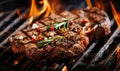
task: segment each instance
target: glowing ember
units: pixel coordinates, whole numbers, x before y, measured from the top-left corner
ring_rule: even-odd
[[[63,71],[68,71],[67,68],[67,66],[64,66],[62,70]]]
[[[92,7],[92,5],[91,0],[86,0],[87,5],[90,7]]]
[[[113,15],[119,27],[120,27],[120,13],[118,12],[117,11],[114,6],[112,2],[110,0],[110,3],[112,10]]]

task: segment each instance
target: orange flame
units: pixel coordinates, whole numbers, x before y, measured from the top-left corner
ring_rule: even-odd
[[[16,60],[14,62],[15,66],[16,65],[20,62]]]
[[[91,0],[86,0],[87,5],[90,7],[92,7],[92,5]]]
[[[117,55],[117,60],[119,60],[120,58],[120,48],[119,45],[116,49]]]
[[[48,1],[49,0],[43,0],[42,4],[43,2],[43,6],[42,10],[38,13],[38,17],[39,16],[45,12],[46,12],[45,16],[44,17],[50,16],[48,15],[51,13],[53,13],[53,11]],[[41,1],[40,2],[41,4]]]
[[[21,56],[14,60],[14,65],[17,65],[20,61],[21,60],[22,60],[24,56],[21,55]]]
[[[101,8],[99,9],[105,10],[106,4],[108,3],[104,3],[103,0],[95,0],[95,3],[96,7]]]
[[[54,2],[53,0],[52,7],[51,6],[50,2],[47,0],[45,0],[39,1],[39,4],[43,4],[42,9],[40,11],[37,7],[36,0],[31,0],[31,6],[29,15],[30,19],[29,23],[31,23],[35,17],[36,18],[37,18],[44,13],[45,13],[44,17],[45,17],[49,16],[51,13],[55,13],[53,12],[54,10],[54,6],[56,1]]]
[[[113,15],[119,27],[120,27],[120,19],[119,16],[120,18],[120,13],[116,11],[116,10],[112,2],[110,0],[110,3],[112,10]]]
[[[63,71],[68,71],[67,68],[67,66],[64,66],[62,70]]]
[[[100,2],[99,2],[96,0],[95,1],[95,3],[96,7],[101,8],[101,6]]]
[[[17,11],[17,15],[20,15],[21,13],[19,8]]]
[[[38,15],[38,10],[36,4],[36,0],[31,0],[31,6],[29,15],[30,17],[33,16],[38,16],[37,13]]]

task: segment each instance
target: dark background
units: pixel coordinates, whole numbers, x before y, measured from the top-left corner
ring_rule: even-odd
[[[30,1],[28,0],[0,0],[0,11],[12,10],[16,8],[28,7],[30,3]]]
[[[12,10],[16,8],[21,8],[30,7],[31,2],[30,4],[31,0],[0,0],[0,11]],[[69,5],[79,5],[80,3],[84,1],[85,0],[59,0],[62,1],[64,4]],[[35,1],[39,1],[41,0],[37,0]]]

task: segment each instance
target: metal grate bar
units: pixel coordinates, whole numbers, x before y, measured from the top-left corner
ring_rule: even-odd
[[[46,71],[52,64],[53,63],[47,63],[42,69],[42,71]]]
[[[0,14],[0,18],[6,13],[1,12]]]
[[[26,27],[27,24],[28,23],[29,19],[26,20],[22,25],[18,27],[18,29],[15,30],[13,33],[11,33],[11,35],[8,36],[6,39],[3,40],[0,44],[0,49],[2,47],[3,44],[7,43],[9,37],[10,37],[15,34],[17,32],[25,27]],[[19,18],[17,18],[17,20],[16,19],[14,24],[18,23],[20,21],[20,17]],[[8,27],[11,26],[11,24],[13,24],[12,22],[9,26],[8,26],[7,30],[5,29],[3,33],[5,33],[6,31],[8,31],[9,28],[11,28],[11,27]],[[25,11],[23,14],[27,12]],[[12,25],[13,26],[13,25]],[[0,33],[1,34],[1,33]]]
[[[12,47],[10,46],[8,47],[1,53],[0,54],[0,58],[3,54],[4,56],[4,52],[5,53]]]
[[[16,71],[16,70],[8,66],[4,65],[0,65],[0,70],[3,71]]]
[[[93,64],[99,60],[99,58],[101,58],[102,57],[104,52],[105,52],[105,49],[106,51],[113,42],[115,37],[118,36],[120,30],[119,29],[118,27],[116,30],[107,42],[100,50],[96,55],[95,57],[91,62],[88,67],[93,65]]]
[[[12,17],[16,14],[17,10],[14,10],[11,14],[10,12],[10,16],[9,14],[5,19],[0,22],[0,29],[3,25],[3,23],[4,25],[6,21],[10,21],[11,17]]]
[[[26,63],[23,64],[20,69],[22,71],[22,70],[29,71],[29,70],[32,65],[31,61],[29,60],[27,60]]]
[[[60,65],[59,66],[57,69],[57,71],[62,71],[62,69],[65,65],[65,63],[63,63]]]
[[[84,53],[80,58],[73,66],[71,69],[73,71],[80,65],[84,64],[82,63],[81,63],[85,56],[89,54],[98,42],[95,42],[92,44],[91,45],[89,48],[89,50],[88,48],[86,52],[84,52]]]
[[[26,10],[23,14],[22,14],[11,23],[10,24],[10,25],[5,28],[0,34],[1,37],[5,32],[7,32],[9,30],[15,25],[19,22],[21,21],[21,16],[25,15],[27,12]]]
[[[4,45],[3,44],[7,43],[9,37],[10,37],[15,34],[15,33],[19,31],[25,27],[26,27],[27,24],[29,20],[28,18],[17,30],[14,31],[16,32],[14,32],[9,36],[1,43],[0,42],[0,47]]]
[[[109,65],[107,65],[109,61],[113,60],[116,56],[116,49],[103,61],[101,62],[104,62],[102,66],[99,70],[99,71],[103,71],[101,70],[105,68]]]
[[[74,64],[71,70],[75,71],[73,70],[75,69],[80,65],[86,65],[81,61],[84,60],[84,58],[88,56],[92,50],[92,49],[96,47],[96,45],[99,45],[99,43],[97,43],[102,41],[98,41],[97,39],[97,41],[91,44],[89,48],[85,51],[78,61]],[[114,23],[114,19],[111,20],[111,26],[110,24],[111,28]]]
[[[116,65],[116,67],[115,71],[119,71],[120,69],[120,59],[119,59]]]

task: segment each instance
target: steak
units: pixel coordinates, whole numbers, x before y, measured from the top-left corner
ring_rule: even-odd
[[[41,63],[48,61],[61,61],[65,59],[69,59],[68,60],[74,57],[79,56],[83,53],[88,45],[91,41],[97,40],[101,38],[110,34],[110,21],[107,14],[102,10],[98,9],[100,8],[93,7],[91,8],[84,8],[76,9],[72,11],[64,11],[58,14],[51,14],[49,17],[41,19],[30,25],[26,26],[27,27],[16,33],[16,34],[9,38],[9,40],[12,46],[12,51],[15,53],[19,53],[24,54],[29,58],[36,62]]]

